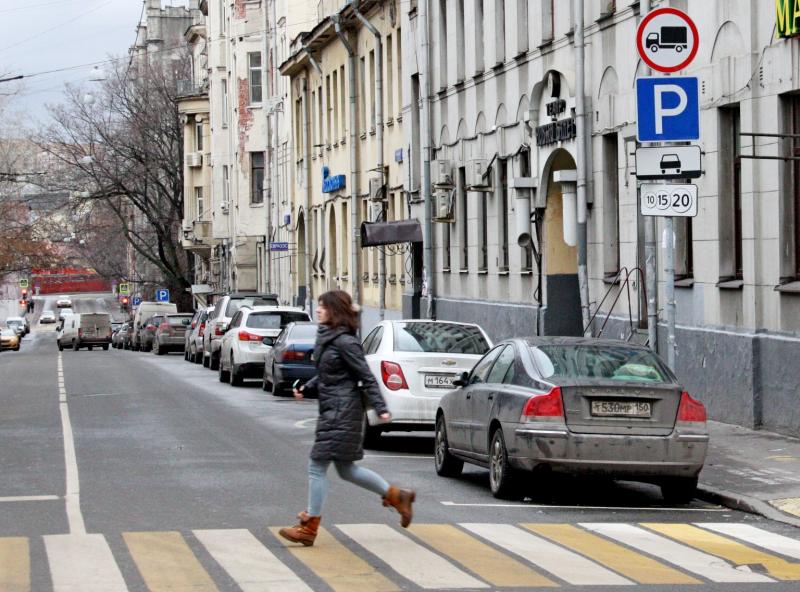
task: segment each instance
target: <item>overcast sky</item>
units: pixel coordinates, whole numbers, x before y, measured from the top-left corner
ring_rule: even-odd
[[[106,60],[110,56],[127,56],[127,50],[133,44],[143,4],[143,0],[0,0],[0,78],[21,74],[28,76],[40,72],[78,66]],[[60,102],[64,82],[77,83],[90,80],[92,65],[24,79],[22,96],[14,100],[14,110],[24,113],[27,120],[47,118],[45,104]],[[162,0],[162,5],[187,5],[186,0]],[[0,83],[0,94],[8,91],[10,83]]]

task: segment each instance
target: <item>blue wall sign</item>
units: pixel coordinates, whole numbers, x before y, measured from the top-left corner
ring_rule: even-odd
[[[400,149],[395,150],[395,162],[400,163],[404,162],[403,161],[403,148],[398,148]]]
[[[137,297],[139,296],[132,298],[132,305],[134,306],[138,306],[140,305],[142,300],[141,297]]]
[[[637,139],[641,142],[682,141],[700,140],[698,80],[696,77],[646,77],[636,79],[637,103]]]
[[[161,288],[163,289],[158,289],[156,292],[156,298],[157,302],[169,302],[169,296],[170,294],[168,289],[165,289]]]
[[[289,242],[269,242],[269,251],[289,251]]]
[[[322,170],[323,181],[322,186],[322,193],[331,193],[346,188],[346,175],[335,175],[331,176],[329,169],[326,165]]]

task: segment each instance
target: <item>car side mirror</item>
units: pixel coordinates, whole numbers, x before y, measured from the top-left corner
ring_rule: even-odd
[[[458,387],[462,387],[467,385],[469,380],[469,373],[464,370],[458,378],[453,381],[453,384]]]
[[[276,341],[276,337],[270,336],[265,336],[262,340],[263,344],[271,347],[274,346],[274,345]]]

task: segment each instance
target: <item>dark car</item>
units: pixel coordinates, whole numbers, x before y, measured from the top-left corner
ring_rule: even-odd
[[[318,325],[312,322],[294,322],[287,325],[274,341],[274,345],[266,355],[262,387],[264,391],[271,390],[273,395],[278,396],[290,389],[295,380],[299,380],[304,383],[315,375],[316,369],[312,356]],[[274,338],[265,338],[265,343],[269,343]]]
[[[184,351],[186,332],[192,321],[193,313],[185,313],[183,314],[168,314],[163,317],[155,332],[152,349],[158,355],[162,355],[169,351]]]
[[[444,395],[436,415],[435,466],[439,476],[459,476],[465,461],[489,468],[489,483],[495,497],[506,497],[514,493],[515,485],[548,472],[594,475],[659,484],[667,502],[686,502],[692,499],[709,444],[705,407],[685,391],[671,371],[650,349],[622,341],[556,337],[507,340],[492,348],[471,370],[455,382],[460,388]]]
[[[112,347],[118,349],[123,349],[128,333],[131,324],[126,322],[121,324],[112,335]]]
[[[155,315],[146,319],[139,330],[139,335],[136,341],[139,345],[139,351],[152,351],[156,331],[166,315]]]

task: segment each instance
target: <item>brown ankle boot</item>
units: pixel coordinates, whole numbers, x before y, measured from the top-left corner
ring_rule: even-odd
[[[298,514],[299,524],[292,527],[284,527],[279,530],[279,534],[284,538],[295,543],[300,543],[306,546],[313,546],[316,537],[321,518],[320,516],[310,516],[304,511]]]
[[[401,489],[395,486],[390,486],[389,490],[382,500],[385,507],[391,506],[395,508],[401,516],[401,526],[405,528],[411,523],[413,515],[412,504],[415,500],[415,491],[407,489]]]

